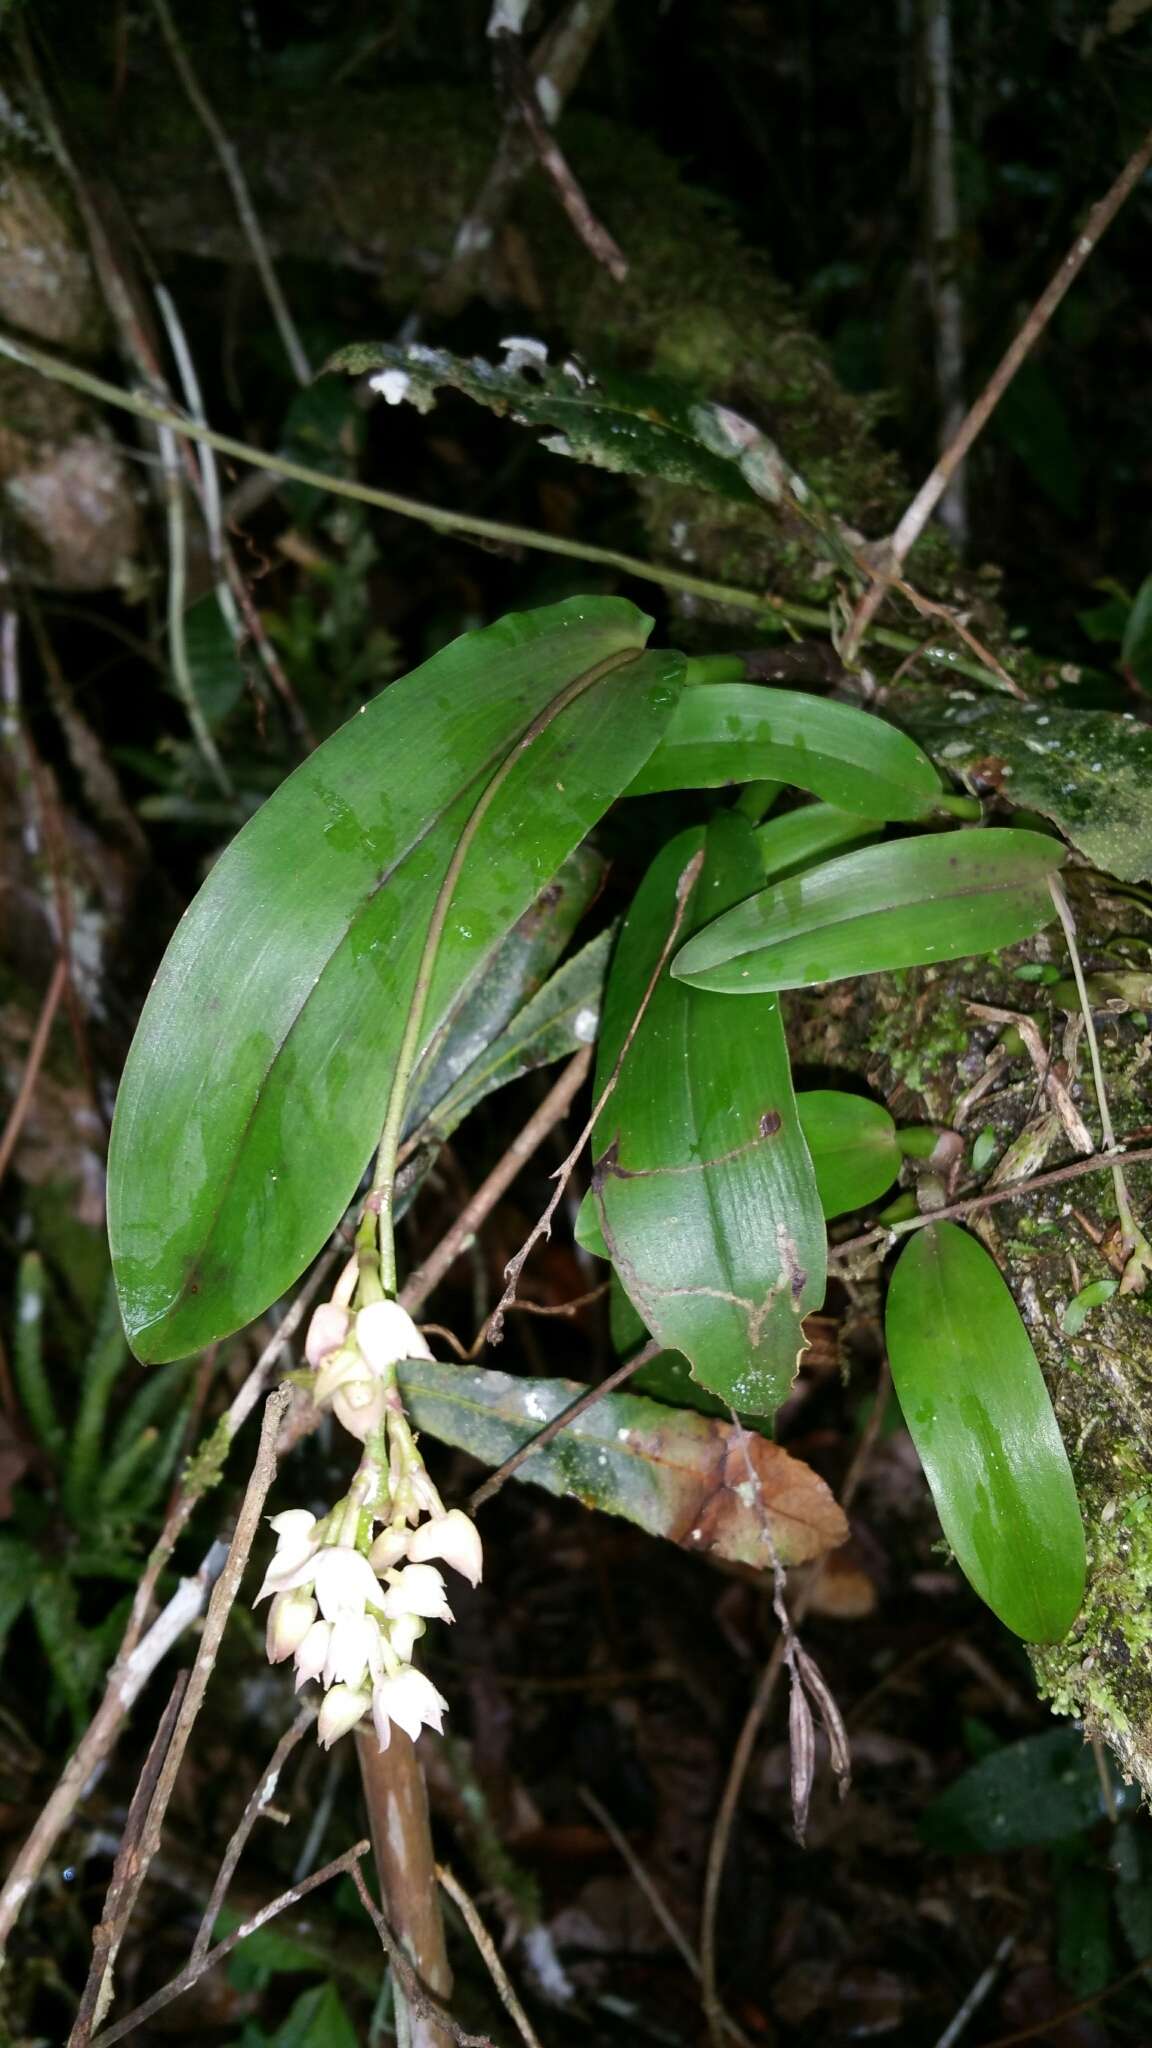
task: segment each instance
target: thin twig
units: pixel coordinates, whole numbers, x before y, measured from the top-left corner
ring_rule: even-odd
[[[419,2017],[437,2027],[459,2048],[494,2048],[488,2036],[468,2034],[453,2019],[437,1998],[427,1991],[395,1933],[373,1898],[357,1865],[351,1873],[361,1901],[375,1929],[408,2004]]]
[[[31,1104],[40,1070],[45,1056],[55,1016],[68,981],[68,963],[66,955],[61,953],[57,958],[49,984],[44,996],[30,1043],[19,1085],[0,1138],[0,1180],[2,1180],[17,1144]]]
[[[186,528],[182,466],[175,436],[170,427],[158,425],[157,434],[165,483],[168,542],[167,610],[169,656],[172,679],[184,708],[191,733],[220,791],[230,800],[236,792],[199,701],[188,653],[185,620],[186,566]]]
[[[618,284],[626,281],[629,263],[613,237],[596,216],[542,112],[537,84],[524,58],[519,36],[500,30],[494,39],[509,91],[532,142],[539,163],[553,183],[562,206],[580,241]]]
[[[580,1156],[617,1084],[626,1058],[642,1022],[665,967],[679,939],[691,894],[703,866],[703,851],[697,851],[686,864],[677,881],[674,914],[670,928],[609,1075],[576,1142],[553,1175],[556,1189],[523,1245],[505,1268],[506,1287],[491,1319],[488,1334],[490,1344],[501,1341],[503,1315],[514,1300],[519,1276],[534,1246],[542,1238],[550,1237],[551,1223]]]
[[[98,2026],[111,2000],[111,1980],[121,1942],[136,1898],[136,1869],[141,1840],[163,1761],[167,1753],[188,1680],[187,1673],[178,1674],[130,1802],[107,1891],[102,1916],[93,1932],[93,1958],[67,2048],[85,2048],[94,2026]]]
[[[652,1340],[595,1387],[588,1388],[575,1400],[551,1419],[541,1430],[509,1456],[472,1494],[468,1503],[468,1511],[473,1514],[498,1492],[528,1458],[552,1441],[581,1415],[618,1387],[659,1354],[663,1347],[657,1340]]]
[[[831,1247],[831,1256],[836,1260],[876,1245],[889,1245],[908,1233],[941,1221],[962,1220],[1004,1201],[1020,1199],[1075,1179],[1112,1168],[1117,1161],[1102,1153],[953,1204],[888,1225],[881,1225]],[[1152,1146],[1119,1151],[1117,1158],[1124,1166],[1152,1162]]]
[[[702,1981],[702,2002],[714,2048],[718,2048],[724,2017],[718,1989],[717,1962],[717,1927],[720,1889],[741,1790],[763,1721],[773,1698],[779,1675],[787,1660],[789,1641],[782,1629],[773,1648],[738,1736],[713,1828],[705,1876],[701,1916],[700,1958]],[[848,1470],[842,1492],[842,1504],[846,1511],[851,1504],[883,1423],[890,1385],[886,1364],[882,1366],[876,1399]],[[811,1579],[801,1589],[794,1604],[793,1625],[798,1625],[806,1615],[813,1583]]]
[[[1063,929],[1073,969],[1088,1045],[1105,1151],[1114,1155],[1117,1149],[1093,1015],[1080,956],[1075,924],[1069,903],[1058,877],[1052,874],[1049,878],[1049,890]],[[1126,1269],[1132,1260],[1132,1276],[1127,1292],[1142,1288],[1144,1259],[1133,1260],[1133,1254],[1141,1248],[1147,1256],[1147,1244],[1134,1219],[1122,1165],[1113,1158],[1112,1174],[1122,1236],[1122,1251]]]
[[[1090,211],[1082,229],[945,450],[901,518],[889,541],[887,567],[874,572],[874,581],[859,604],[844,640],[844,659],[853,659],[864,635],[910,551],[1007,388],[1087,260],[1152,161],[1152,133],[1150,129],[1107,193]]]
[[[701,1974],[699,1958],[696,1949],[680,1925],[624,1833],[596,1796],[586,1786],[581,1785],[577,1792],[582,1802],[594,1816],[618,1852],[657,1919],[694,1978],[699,1979]]]
[[[988,1997],[1004,1964],[1017,1944],[1019,1937],[1017,1933],[1009,1933],[1001,1939],[988,1966],[982,1971],[936,2044],[936,2048],[953,2048],[975,2014]]]
[[[996,2037],[986,2048],[1018,2048],[1018,2044],[1043,2036],[1056,2037],[1067,2022],[1096,2009],[1119,1991],[1152,1971],[1152,1954],[1148,1954],[1132,1968],[1097,1991],[1062,2009],[1009,2034]]]
[[[244,1941],[284,1911],[336,1877],[354,1873],[362,1857],[368,1853],[371,1844],[364,1839],[315,1873],[295,1884],[249,1918],[195,1963],[189,1962],[181,1972],[136,2009],[93,2038],[89,2048],[111,2048],[180,1996],[231,1954]]]
[[[268,1766],[249,1798],[224,1854],[191,1953],[191,1961],[197,1962],[208,1952],[214,1928],[224,1903],[233,1874],[256,1822],[275,1796],[284,1764],[316,1718],[316,1708],[308,1705],[302,1708],[278,1742]]]
[[[184,1581],[150,1631],[143,1635],[161,1573],[197,1504],[218,1478],[231,1443],[264,1392],[271,1375],[334,1263],[335,1253],[330,1249],[316,1266],[190,1468],[137,1585],[124,1634],[109,1674],[103,1699],[12,1864],[0,1890],[0,1956],[25,1902],[84,1794],[86,1786],[114,1748],[125,1721],[145,1682],[181,1633],[197,1619],[223,1563],[223,1552],[214,1544],[194,1578]]]
[[[428,1298],[520,1171],[553,1129],[563,1120],[584,1083],[592,1063],[593,1049],[588,1045],[577,1052],[497,1164],[474,1193],[444,1237],[421,1266],[409,1276],[399,1296],[401,1304],[410,1309]]]
[[[439,530],[517,548],[526,548],[603,567],[725,607],[827,630],[827,610],[762,591],[744,590],[616,550],[427,503],[291,461],[280,454],[259,449],[187,418],[143,391],[129,392],[67,361],[0,330],[0,355],[134,416],[167,425],[191,440],[201,441],[238,462],[333,495],[386,510]],[[956,675],[966,675],[997,688],[1000,679],[976,663],[957,658],[953,647],[922,645],[912,636],[878,627],[871,636],[877,644],[900,653],[914,653]]]
[[[167,1808],[191,1733],[198,1715],[276,1468],[276,1436],[291,1391],[285,1386],[268,1396],[256,1457],[237,1520],[227,1559],[213,1590],[198,1650],[162,1760],[119,1906],[121,1935],[126,1926],[160,1843]],[[107,1975],[104,1986],[111,1991]]]
[[[436,1865],[436,1875],[439,1883],[460,1911],[491,1977],[500,1999],[527,2048],[542,2047],[502,1963],[493,1941],[474,1902],[464,1887],[447,1866]]]
[[[311,368],[282,290],[236,149],[224,130],[197,77],[166,0],[152,0],[174,66],[190,102],[210,138],[230,187],[240,224],[248,242],[270,310],[295,379],[302,387],[311,381]]]

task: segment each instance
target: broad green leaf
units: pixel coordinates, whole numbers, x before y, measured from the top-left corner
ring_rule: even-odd
[[[633,782],[629,794],[723,786],[767,778],[808,790],[833,805],[867,820],[918,820],[939,809],[944,793],[937,770],[911,739],[892,725],[853,706],[794,691],[736,682],[686,688],[662,739]]]
[[[866,1098],[833,1089],[798,1092],[796,1103],[800,1124],[811,1157],[824,1215],[828,1219],[864,1207],[885,1193],[899,1174],[902,1157],[893,1119],[882,1105]]]
[[[516,1476],[681,1544],[685,1549],[763,1568],[771,1564],[769,1533],[782,1563],[795,1564],[817,1557],[845,1540],[848,1524],[826,1485],[808,1466],[758,1435],[724,1422],[627,1393],[606,1395],[524,1463]],[[415,1427],[494,1466],[502,1462],[587,1389],[567,1380],[517,1378],[499,1370],[411,1360],[398,1368],[399,1382]]]
[[[762,859],[765,881],[776,881],[808,867],[834,853],[843,853],[883,835],[883,819],[869,819],[829,804],[814,803],[772,819],[758,828],[757,837]]]
[[[479,1064],[542,988],[568,944],[579,921],[603,885],[605,862],[586,845],[575,851],[506,936],[480,982],[469,987],[442,1026],[411,1083],[404,1131],[414,1130],[456,1091],[464,1075]],[[437,1113],[435,1123],[445,1136],[449,1135]]]
[[[1019,1740],[993,1752],[968,1769],[928,1806],[920,1821],[921,1831],[930,1847],[951,1853],[998,1853],[1070,1839],[1086,1831],[1106,1815],[1106,1802],[1093,1752],[1080,1731],[1065,1725]],[[1110,1771],[1116,1803],[1137,1806],[1139,1796],[1134,1787],[1124,1787]]]
[[[682,1353],[664,1349],[634,1374],[629,1383],[630,1391],[647,1396],[676,1408],[691,1408],[702,1414],[731,1420],[732,1407],[706,1390],[693,1377],[689,1363]],[[609,1311],[610,1331],[614,1348],[621,1357],[628,1356],[648,1340],[649,1335],[614,1271],[610,1280]],[[748,1427],[770,1433],[770,1426],[766,1419],[745,1412],[739,1417]]]
[[[675,977],[701,989],[748,994],[796,987],[992,951],[1034,934],[1055,916],[1047,881],[1064,860],[1063,846],[1042,834],[1013,829],[949,832],[866,847],[760,891],[724,914],[680,949],[671,968]]]
[[[937,690],[926,690],[921,697],[901,697],[900,717],[945,768],[970,779],[975,787],[993,787],[1011,802],[1046,816],[1098,868],[1123,880],[1152,879],[1152,730],[1129,713],[1071,709],[1046,699],[1027,704],[979,700],[976,704]]]
[[[462,832],[491,783],[498,782],[452,897],[428,997],[418,1054],[423,1057],[464,990],[482,976],[508,932],[641,765],[669,716],[684,666],[680,655],[641,652],[650,622],[625,600],[574,599],[464,636],[381,694],[298,768],[226,850],[176,932],[147,1002],[122,1080],[109,1159],[109,1234],[125,1326],[136,1354],[152,1362],[178,1357],[242,1326],[290,1286],[344,1213],[378,1137],[433,906]]]
[[[1058,1641],[1076,1620],[1085,1587],[1085,1541],[1075,1486],[1045,1383],[1022,1320],[995,1263],[977,1240],[952,1223],[941,1223],[918,1232],[897,1263],[887,1298],[886,1328],[893,1383],[928,1480],[946,1537],[972,1587],[1007,1626],[1027,1641]]]
[[[797,1119],[782,1020],[774,997],[739,1006],[674,982],[665,969],[622,1063],[618,1083],[593,1132],[593,1185],[600,1228],[619,1276],[645,1325],[662,1344],[687,1355],[698,1381],[739,1409],[769,1414],[789,1390],[803,1342],[800,1319],[823,1299],[826,1241],[816,1182]],[[674,924],[677,892],[694,859],[704,858],[688,900],[683,928],[688,931],[754,886],[760,871],[754,836],[746,821],[729,813],[673,841],[656,859],[630,908],[609,977],[598,1057],[596,1089],[605,1088]]]

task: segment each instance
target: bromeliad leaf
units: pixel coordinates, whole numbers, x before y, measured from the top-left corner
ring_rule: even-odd
[[[463,992],[484,970],[507,933],[643,762],[669,716],[684,668],[680,655],[642,653],[650,622],[622,599],[576,599],[466,635],[378,697],[296,771],[225,851],[176,933],[147,1002],[121,1085],[109,1161],[109,1229],[125,1327],[139,1357],[175,1358],[241,1327],[291,1284],[334,1227],[354,1191],[379,1133],[434,906],[460,838],[477,812],[476,835],[451,899],[423,1010],[421,1057]]]
[[[1047,884],[1065,857],[1061,844],[1041,833],[1014,829],[951,832],[866,847],[762,890],[727,912],[686,944],[672,963],[672,975],[701,989],[747,994],[797,987],[988,952],[1019,941],[1040,929],[1055,915]]]
[[[739,1006],[678,984],[663,972],[623,1061],[617,1085],[593,1132],[593,1186],[600,1228],[619,1277],[645,1325],[664,1346],[685,1353],[699,1382],[740,1410],[771,1413],[791,1384],[802,1343],[801,1318],[823,1298],[826,1244],[818,1192],[796,1113],[782,1022],[774,997]],[[702,858],[683,913],[687,930],[721,906],[736,901],[760,878],[752,828],[735,814],[721,814],[709,827],[680,836],[662,851],[645,878],[627,917],[609,978],[597,1068],[597,1090],[606,1086],[676,920],[678,892]]]
[[[719,682],[686,689],[664,736],[631,787],[630,794],[721,786],[763,779],[805,788],[836,807],[869,821],[922,819],[941,808],[945,795],[937,770],[914,742],[896,728],[856,707],[804,693],[739,682]]]
[[[885,1108],[870,1099],[835,1090],[800,1091],[796,1099],[801,1128],[810,1153],[825,1218],[832,1218],[865,1206],[884,1194],[898,1175],[902,1158],[893,1120]]]
[[[774,1548],[781,1563],[799,1565],[844,1542],[848,1524],[828,1488],[812,1469],[762,1437],[735,1425],[629,1394],[607,1395],[526,1460],[517,1477],[629,1521],[688,1550],[769,1569]],[[522,1379],[487,1369],[413,1360],[398,1367],[398,1379],[415,1426],[491,1465],[499,1465],[587,1389],[568,1381]]]
[[[1058,1641],[1072,1628],[1084,1593],[1085,1541],[1075,1486],[1047,1390],[1024,1325],[996,1265],[978,1241],[953,1224],[941,1223],[920,1231],[898,1260],[887,1299],[886,1334],[894,1384],[949,1542],[972,1587],[1008,1627],[1027,1641]]]

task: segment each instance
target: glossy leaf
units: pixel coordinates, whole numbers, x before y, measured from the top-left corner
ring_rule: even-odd
[[[920,1825],[923,1837],[932,1848],[948,1853],[998,1854],[1075,1838],[1105,1817],[1108,1806],[1096,1758],[1078,1727],[1055,1727],[997,1749],[970,1767],[925,1809]],[[1109,1768],[1110,1788],[1116,1804],[1136,1807],[1139,1795],[1133,1786],[1123,1786]]]
[[[898,1259],[887,1299],[886,1332],[894,1386],[931,1489],[945,1534],[974,1590],[1010,1629],[1028,1641],[1055,1641],[1066,1635],[1076,1618],[1085,1588],[1085,1541],[1075,1486],[1043,1377],[1016,1305],[994,1262],[977,1240],[953,1224],[941,1223],[919,1231]]]
[[[527,1005],[538,995],[570,940],[579,921],[603,885],[605,862],[586,845],[573,853],[503,940],[480,982],[470,985],[445,1021],[412,1079],[405,1122],[406,1134],[431,1116],[444,1136],[448,1135],[439,1114],[440,1106],[457,1093],[464,1076],[483,1062],[508,1028],[520,1020]]]
[[[662,1344],[688,1356],[697,1380],[740,1410],[769,1413],[787,1393],[803,1343],[800,1319],[823,1299],[826,1240],[815,1180],[797,1118],[782,1020],[774,997],[739,1006],[677,984],[664,971],[625,1057],[615,1090],[593,1132],[593,1185],[600,1228],[619,1276],[644,1324]],[[677,889],[695,856],[704,858],[685,910],[685,931],[742,895],[759,876],[754,835],[745,820],[729,813],[665,846],[645,878],[624,925],[607,986],[596,1086],[605,1087],[674,923]]]
[[[304,762],[228,847],[176,932],[146,1005],[121,1084],[109,1161],[109,1229],[125,1327],[139,1357],[163,1361],[202,1346],[246,1323],[290,1286],[344,1213],[378,1137],[432,908],[461,833],[490,783],[507,768],[480,826],[452,899],[426,1005],[421,1057],[466,989],[481,977],[507,934],[644,760],[670,713],[683,668],[682,656],[641,653],[650,622],[622,599],[576,599],[466,635],[385,691]],[[565,709],[545,717],[566,691]]]
[[[811,1157],[824,1215],[829,1219],[863,1207],[885,1195],[900,1171],[901,1155],[894,1121],[883,1106],[867,1098],[836,1090],[801,1091],[796,1098],[799,1121]]]
[[[688,1550],[766,1569],[771,1564],[770,1536],[781,1562],[794,1565],[817,1557],[846,1540],[847,1522],[827,1486],[808,1466],[760,1436],[721,1420],[670,1408],[635,1394],[607,1395],[528,1459],[516,1477],[601,1511],[617,1515]],[[485,1368],[410,1360],[397,1369],[401,1388],[415,1427],[495,1467],[517,1450],[585,1389],[565,1379],[523,1379]]]
[[[738,994],[785,989],[992,951],[1032,935],[1055,916],[1047,882],[1065,857],[1060,843],[1040,833],[1005,829],[950,832],[866,847],[762,890],[727,912],[681,948],[672,965],[673,976],[700,988]]]
[[[938,761],[979,788],[993,788],[1011,802],[1051,819],[1070,842],[1101,870],[1125,880],[1152,880],[1152,729],[1129,713],[1072,709],[1044,698],[1028,704],[981,700],[974,704],[959,696],[928,689],[916,700],[907,695],[901,701],[901,716]]]
[[[892,725],[853,706],[799,692],[734,681],[685,689],[663,738],[631,786],[630,794],[722,786],[766,778],[808,790],[835,806],[869,820],[918,820],[938,809],[943,793],[938,772],[913,741]]]
[[[811,866],[835,853],[843,853],[883,835],[883,819],[870,819],[829,804],[814,803],[769,820],[757,829],[765,881],[777,881]]]

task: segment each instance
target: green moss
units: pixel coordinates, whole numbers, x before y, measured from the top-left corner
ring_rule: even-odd
[[[182,1476],[183,1485],[198,1497],[213,1489],[221,1479],[233,1439],[233,1430],[225,1413],[188,1461]]]

